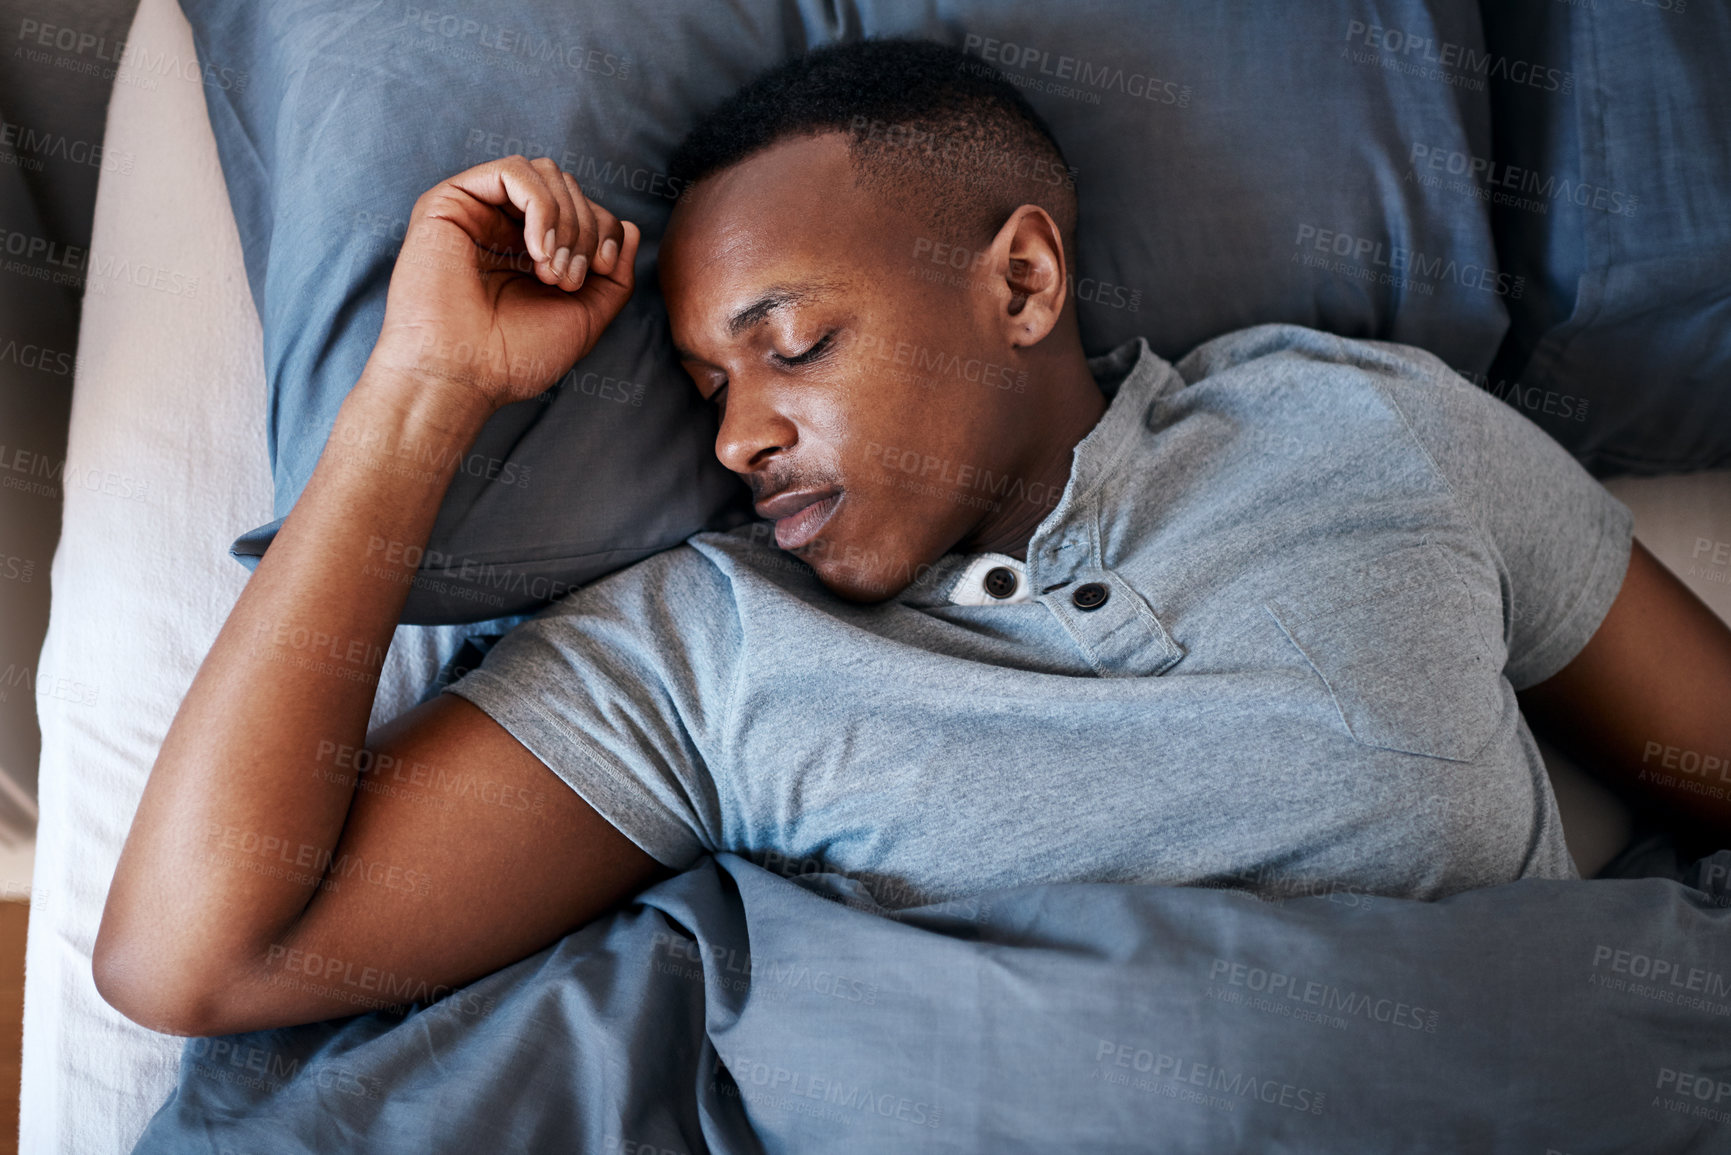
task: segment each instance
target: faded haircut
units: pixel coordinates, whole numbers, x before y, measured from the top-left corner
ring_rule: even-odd
[[[1046,122],[993,66],[952,46],[915,39],[867,39],[818,48],[763,73],[724,101],[690,131],[670,159],[669,174],[683,190],[784,140],[833,132],[846,133],[858,185],[923,218],[945,241],[970,245],[986,244],[1018,206],[1029,203],[1043,207],[1058,224],[1065,249],[1072,252],[1076,209],[1074,173]]]

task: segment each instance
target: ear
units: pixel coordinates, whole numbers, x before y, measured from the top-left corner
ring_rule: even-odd
[[[998,275],[994,279],[994,296],[999,309],[998,318],[1012,347],[1027,348],[1040,342],[1056,327],[1068,298],[1067,266],[1059,228],[1047,212],[1035,204],[1023,204],[1012,213],[992,242],[993,267]]]

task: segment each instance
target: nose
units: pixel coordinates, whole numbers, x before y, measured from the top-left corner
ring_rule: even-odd
[[[730,380],[721,423],[715,445],[716,456],[726,468],[737,473],[747,473],[764,468],[775,455],[792,449],[798,439],[797,426],[777,409],[774,398],[767,391],[735,378]]]

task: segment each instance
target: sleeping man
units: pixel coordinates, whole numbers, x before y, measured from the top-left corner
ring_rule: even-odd
[[[1220,336],[1170,364],[1139,341],[1085,357],[1071,287],[1076,200],[1060,146],[1015,89],[950,48],[915,42],[866,42],[813,53],[753,82],[692,131],[672,163],[684,189],[658,254],[659,281],[680,361],[719,415],[716,455],[749,486],[762,522],[702,535],[576,592],[516,628],[461,682],[368,736],[375,675],[455,465],[492,412],[542,392],[590,348],[632,292],[640,239],[547,159],[504,158],[446,179],[415,203],[377,344],[306,489],[228,618],[166,736],[119,863],[95,949],[95,980],[110,1004],[155,1030],[206,1036],[334,1017],[390,1002],[385,989],[450,989],[532,953],[711,851],[734,851],[780,871],[846,872],[889,910],[1054,880],[1233,885],[1270,897],[1333,888],[1425,899],[1519,879],[1576,876],[1528,717],[1609,778],[1648,779],[1651,747],[1731,751],[1731,633],[1631,537],[1631,514],[1529,420],[1416,349],[1272,324]],[[1675,803],[1710,824],[1731,818],[1724,796],[1675,788]],[[401,445],[446,468],[404,469]]]

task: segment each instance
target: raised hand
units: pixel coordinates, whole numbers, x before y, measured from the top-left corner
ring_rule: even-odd
[[[640,231],[586,198],[574,178],[549,159],[510,156],[473,167],[437,184],[416,201],[390,283],[384,324],[369,365],[431,389],[452,390],[464,399],[478,396],[489,410],[542,393],[592,347],[632,294]]]

